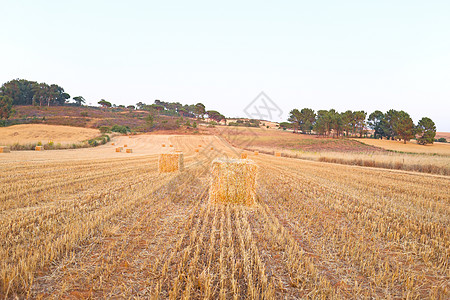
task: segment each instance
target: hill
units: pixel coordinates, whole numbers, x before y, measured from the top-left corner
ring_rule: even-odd
[[[370,139],[354,139],[362,143],[373,146],[378,147],[389,150],[396,151],[415,153],[435,154],[444,155],[450,155],[450,143],[442,143],[436,142],[433,144],[424,145],[420,145],[412,141],[406,143],[397,141],[390,140]]]

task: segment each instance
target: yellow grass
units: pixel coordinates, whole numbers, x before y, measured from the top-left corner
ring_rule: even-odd
[[[20,144],[30,144],[39,142],[46,143],[49,141],[53,141],[54,143],[69,144],[75,143],[94,138],[100,135],[100,130],[94,129],[65,126],[50,125],[36,124],[24,124],[20,125],[16,125],[8,127],[0,127],[0,144],[7,145],[9,146],[17,143]]]
[[[184,157],[183,153],[161,153],[159,157],[159,162],[158,164],[159,172],[163,173],[168,172],[170,172],[183,171],[184,167]]]
[[[257,166],[253,161],[245,159],[217,159],[212,162],[211,172],[212,176],[209,194],[210,201],[214,203],[229,203],[249,205],[254,205],[256,194],[256,184]]]
[[[420,145],[412,141],[406,143],[405,145],[403,141],[382,140],[378,139],[354,139],[363,143],[385,149],[404,152],[422,153],[433,154],[433,153],[443,155],[450,155],[450,143],[436,143],[428,145]]]
[[[7,146],[0,146],[0,153],[10,153],[10,148]]]

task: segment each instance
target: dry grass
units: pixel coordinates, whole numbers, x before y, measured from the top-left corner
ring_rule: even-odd
[[[184,167],[184,157],[183,153],[163,153],[159,155],[159,157],[158,168],[160,173],[169,172],[183,171]]]
[[[450,143],[436,143],[428,145],[420,145],[412,141],[405,144],[399,141],[386,140],[374,139],[354,139],[365,144],[378,147],[389,150],[405,152],[416,153],[436,154],[450,156]]]
[[[230,157],[237,154],[220,140],[209,137],[190,136],[176,137],[142,135],[133,139],[132,149],[140,149],[136,155],[124,156],[107,150],[109,146],[77,150],[45,151],[39,154],[29,151],[13,152],[0,158],[0,298],[63,299],[85,298],[98,299],[181,299],[449,299],[450,221],[450,177],[339,165],[263,155],[252,157],[258,167],[257,201],[253,206],[209,204],[209,196],[211,158],[193,153],[198,144],[214,143],[214,148]],[[159,174],[157,166],[161,144],[170,140],[185,152],[186,171]],[[124,136],[115,141],[122,145]]]
[[[0,127],[0,144],[6,145],[10,146],[14,144],[31,144],[40,142],[45,143],[52,140],[54,143],[71,144],[94,138],[100,135],[99,130],[95,129],[65,126],[34,124],[26,124],[22,125],[16,125],[8,127]]]
[[[211,171],[212,176],[210,189],[209,190],[209,198],[212,203],[225,203],[242,204],[250,206],[254,204],[256,195],[256,184],[257,166],[253,161],[245,159],[236,160],[222,159],[217,159],[212,162]]]

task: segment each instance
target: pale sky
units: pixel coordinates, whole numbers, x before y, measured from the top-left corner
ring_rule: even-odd
[[[116,104],[134,104],[140,101],[150,104],[156,99],[192,104],[202,101],[208,109],[217,110],[229,117],[245,116],[244,109],[263,90],[283,111],[282,119],[274,117],[275,121],[285,120],[291,109],[308,107],[313,109],[364,110],[369,113],[377,109],[385,111],[391,108],[408,112],[416,123],[423,116],[433,118],[439,131],[450,131],[450,1],[421,0],[287,1],[94,1],[44,1],[0,0],[2,11],[0,19],[0,84],[15,78],[60,84],[71,96],[84,96],[88,103],[96,104],[102,98]]]

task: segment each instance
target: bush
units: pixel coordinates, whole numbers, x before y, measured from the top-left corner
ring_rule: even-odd
[[[440,138],[436,141],[445,143],[448,141],[444,138],[442,137]]]
[[[111,130],[108,126],[100,126],[99,129],[102,134],[108,133],[112,131]]]
[[[88,117],[88,112],[82,112],[79,114],[83,117]]]
[[[118,132],[123,134],[127,134],[127,132],[130,132],[130,128],[128,126],[118,125],[113,125],[111,129],[112,132]]]

